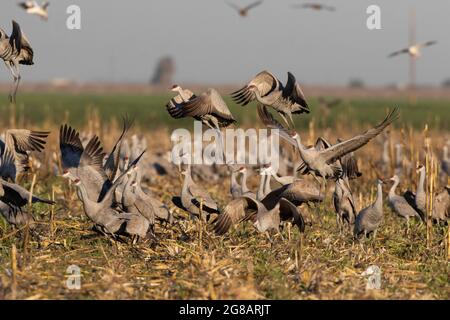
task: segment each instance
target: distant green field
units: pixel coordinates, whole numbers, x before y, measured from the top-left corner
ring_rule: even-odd
[[[36,125],[48,120],[57,124],[67,118],[72,125],[79,126],[84,123],[88,114],[87,110],[97,110],[100,116],[105,120],[127,114],[135,118],[136,124],[149,129],[163,126],[172,128],[182,126],[189,128],[193,125],[190,120],[179,121],[170,118],[165,109],[165,105],[170,96],[127,95],[123,94],[100,95],[50,94],[19,94],[16,110],[17,119],[23,119],[25,123],[30,123]],[[406,100],[398,100],[370,98],[366,99],[351,99],[334,108],[327,118],[319,107],[316,99],[310,99],[312,113],[308,116],[296,116],[296,123],[298,128],[305,128],[313,117],[318,127],[334,127],[337,121],[344,125],[354,125],[378,122],[384,116],[387,109],[398,105],[401,112],[401,120],[395,125],[400,126],[412,126],[416,128],[422,128],[426,123],[431,128],[439,130],[450,130],[450,101],[418,100],[416,104],[412,105]],[[255,122],[257,116],[254,103],[244,108],[233,103],[228,97],[224,97],[239,124],[249,125]],[[0,99],[0,108],[3,116],[1,121],[6,124],[9,118],[10,107],[7,102],[7,98],[4,94]]]

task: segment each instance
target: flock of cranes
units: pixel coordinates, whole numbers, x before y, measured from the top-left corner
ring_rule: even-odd
[[[316,11],[329,11],[333,12],[337,9],[335,7],[319,3],[303,3],[301,4],[292,4],[291,7],[297,9],[310,9]],[[263,4],[263,0],[259,0],[251,3],[246,6],[239,6],[234,3],[226,1],[227,4],[232,8],[236,10],[238,14],[242,17],[247,17],[250,10],[251,10]]]
[[[294,148],[298,158],[294,175],[283,175],[261,159],[258,169],[259,183],[257,190],[251,190],[247,185],[248,165],[229,162],[221,165],[230,176],[230,201],[221,206],[201,183],[196,181],[194,167],[189,160],[190,154],[180,154],[182,161],[179,172],[183,177],[180,194],[173,194],[172,203],[165,203],[153,194],[148,192],[143,184],[143,176],[148,174],[146,144],[133,137],[131,149],[128,136],[133,123],[126,117],[123,121],[123,128],[110,152],[106,153],[98,136],[83,137],[81,133],[66,123],[60,127],[59,140],[61,175],[76,186],[78,198],[95,231],[117,239],[131,238],[132,244],[141,239],[159,239],[154,229],[157,223],[174,224],[176,207],[189,213],[192,219],[205,222],[216,235],[225,235],[233,226],[250,221],[258,231],[267,235],[271,241],[270,232],[280,233],[280,227],[287,223],[298,227],[299,232],[304,232],[308,229],[302,211],[302,205],[315,206],[331,196],[336,214],[338,228],[341,233],[351,233],[357,238],[375,233],[382,224],[384,214],[382,185],[393,182],[387,198],[388,204],[396,214],[405,219],[408,233],[410,218],[423,221],[427,219],[425,180],[425,166],[418,166],[419,180],[415,192],[409,191],[402,195],[395,193],[401,180],[397,174],[390,179],[379,177],[377,184],[377,197],[371,205],[357,212],[352,186],[363,175],[358,166],[354,153],[378,136],[398,118],[397,109],[392,109],[380,123],[367,131],[345,140],[338,140],[334,145],[321,136],[313,146],[304,146],[300,134],[295,129],[293,117],[308,114],[310,109],[303,91],[293,75],[289,72],[286,86],[269,71],[262,71],[240,90],[229,95],[243,106],[255,101],[258,116],[264,125]],[[43,152],[49,133],[17,129],[6,130],[4,141],[0,143],[0,212],[9,223],[17,227],[28,224],[32,227],[35,220],[25,206],[38,202],[51,205],[56,202],[35,195],[21,186],[18,177],[30,169],[30,154]],[[171,90],[176,94],[166,105],[167,113],[175,119],[190,117],[221,133],[221,129],[237,124],[225,101],[217,91],[211,88],[198,95],[175,84]],[[435,205],[431,216],[438,222],[448,220],[450,211],[450,186],[435,195]],[[447,174],[449,165],[447,145],[443,150],[442,171]],[[159,164],[166,172],[175,171],[176,167],[170,164]],[[331,181],[335,183],[334,192],[330,196],[327,185]],[[284,122],[279,122],[270,110],[276,111]],[[221,135],[218,151],[223,152],[223,143]],[[280,185],[272,190],[272,181]]]
[[[306,231],[306,224],[300,206],[323,203],[328,196],[327,185],[331,180],[335,185],[332,199],[340,232],[351,231],[355,237],[376,233],[383,221],[383,183],[394,182],[388,194],[388,202],[394,212],[405,219],[408,231],[410,218],[426,221],[425,167],[419,166],[419,182],[416,192],[409,191],[402,196],[395,193],[401,179],[396,174],[390,179],[379,178],[376,183],[378,195],[371,205],[357,212],[351,185],[363,174],[359,170],[354,152],[362,148],[388,128],[399,116],[395,107],[378,125],[349,139],[338,140],[334,145],[321,136],[313,146],[306,146],[295,128],[294,117],[310,114],[310,107],[300,85],[293,74],[288,71],[286,84],[269,71],[265,70],[259,73],[244,86],[229,95],[235,102],[243,106],[255,102],[258,116],[264,125],[294,148],[298,158],[295,175],[281,175],[260,159],[258,189],[252,192],[247,185],[248,166],[232,163],[223,164],[230,174],[230,201],[222,207],[210,194],[205,187],[194,179],[195,170],[189,162],[189,153],[181,156],[186,160],[180,172],[183,177],[180,194],[173,195],[173,204],[165,203],[144,189],[142,178],[146,173],[146,147],[135,142],[130,150],[127,139],[133,123],[125,117],[122,131],[110,152],[106,153],[98,136],[94,135],[85,140],[79,131],[67,124],[61,125],[59,134],[61,175],[77,187],[77,194],[86,215],[92,222],[96,232],[119,239],[129,236],[135,244],[140,238],[156,240],[155,223],[174,223],[174,206],[189,213],[192,218],[207,223],[217,235],[224,235],[235,225],[251,220],[257,231],[270,236],[270,232],[280,232],[280,226],[290,222],[302,233]],[[56,202],[35,195],[21,186],[17,176],[29,170],[30,154],[43,151],[49,132],[12,129],[5,132],[5,139],[0,144],[0,213],[13,226],[33,225],[34,218],[24,207],[39,202],[52,206]],[[237,123],[220,92],[212,88],[198,94],[174,84],[172,90],[176,95],[166,104],[167,114],[176,119],[191,117],[219,133],[219,151],[223,151],[222,129]],[[19,65],[33,65],[33,49],[18,23],[13,21],[11,35],[0,29],[0,55],[13,76],[14,81],[10,96],[11,103],[15,103],[18,86],[21,79]],[[436,194],[432,216],[436,221],[447,220],[450,213],[450,186]],[[48,19],[48,3],[37,4],[34,0],[19,4],[29,13]],[[390,54],[394,56],[405,52],[417,58],[420,49],[436,42],[427,42]],[[450,175],[450,163],[447,146],[443,148],[442,171]],[[244,17],[254,7],[261,5],[263,1],[258,1],[243,8],[228,2]],[[335,8],[313,3],[299,5],[309,9],[334,11]],[[270,110],[275,111],[283,121],[279,122]],[[272,190],[272,179],[281,186]],[[323,101],[330,109],[336,103]],[[174,167],[169,167],[164,170],[169,173]],[[310,174],[315,180],[306,179]]]

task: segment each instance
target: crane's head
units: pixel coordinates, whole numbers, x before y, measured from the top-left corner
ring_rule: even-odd
[[[68,169],[64,169],[62,175],[60,175],[64,178],[70,178],[70,173]]]
[[[246,172],[247,170],[247,168],[243,166],[242,166],[237,170],[239,173],[243,173],[242,174]]]
[[[74,184],[77,186],[79,186],[81,184],[81,180],[78,178],[74,180]]]
[[[177,92],[183,89],[177,84],[175,84],[171,87],[171,91],[176,92]]]
[[[395,175],[389,179],[390,181],[395,182],[393,183],[399,182],[399,177],[396,175]]]
[[[418,173],[422,171],[425,171],[425,166],[421,164],[419,164],[416,169],[417,174]]]

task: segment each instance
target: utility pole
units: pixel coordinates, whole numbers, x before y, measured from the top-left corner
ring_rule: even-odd
[[[410,99],[412,103],[416,103],[417,99],[416,92],[416,57],[412,55],[409,55],[409,78],[411,94]],[[411,8],[409,14],[409,46],[416,45],[416,12],[414,8]]]

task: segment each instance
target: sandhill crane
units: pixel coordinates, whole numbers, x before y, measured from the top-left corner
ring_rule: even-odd
[[[301,166],[303,174],[308,173],[312,173],[314,177],[322,177],[326,184],[326,179],[337,178],[342,175],[342,167],[335,162],[345,155],[357,150],[365,145],[372,139],[378,135],[389,125],[398,118],[397,108],[390,112],[382,122],[373,128],[366,131],[366,132],[322,150],[317,150],[316,147],[307,148],[302,143],[299,134],[293,130],[287,130],[278,122],[274,119],[265,106],[258,105],[258,114],[262,121],[268,128],[279,129],[276,133],[296,147],[304,164]]]
[[[422,165],[417,166],[417,171],[419,174],[419,182],[418,180],[416,194],[409,190],[404,193],[404,196],[407,201],[416,211],[420,211],[423,218],[426,212],[426,195],[425,188],[426,168]]]
[[[447,186],[440,192],[435,196],[434,201],[433,212],[432,216],[439,224],[440,222],[441,221],[445,221],[449,219],[450,219],[450,185],[448,186]]]
[[[417,44],[415,44],[407,48],[401,49],[403,50],[396,51],[388,55],[389,58],[394,57],[401,54],[408,54],[413,58],[417,58],[421,56],[421,52],[420,51],[422,48],[437,44],[437,41],[428,41],[428,42]]]
[[[251,80],[247,85],[231,94],[234,101],[244,106],[253,101],[256,100],[263,105],[272,107],[277,111],[289,127],[294,127],[292,114],[296,114],[309,113],[310,111],[308,104],[301,88],[292,73],[288,72],[288,80],[285,87],[270,71],[262,71]]]
[[[295,8],[307,9],[311,9],[315,11],[336,11],[336,8],[332,6],[328,6],[323,4],[317,3],[305,3],[303,4],[293,4],[292,7]]]
[[[13,26],[11,35],[8,37],[5,31],[0,28],[0,57],[2,58],[13,77],[14,82],[9,97],[11,103],[16,103],[16,96],[21,77],[19,67],[20,64],[27,65],[34,65],[33,58],[34,52],[27,38],[22,32],[18,23],[13,20],[11,25]]]
[[[79,188],[81,195],[86,215],[106,234],[117,235],[129,235],[133,236],[146,237],[151,223],[141,215],[132,213],[119,212],[112,207],[112,197],[114,189],[114,185],[111,189],[109,189],[105,196],[100,202],[96,202],[89,199],[87,191],[80,179],[75,179],[75,185]]]
[[[196,96],[189,91],[183,90],[179,85],[174,85],[172,91],[180,93],[165,106],[171,117],[176,119],[186,117],[192,117],[197,120],[202,122],[210,128],[220,130],[221,127],[226,127],[236,122],[225,102],[220,95],[215,89],[210,88],[205,92],[198,96]]]
[[[112,184],[103,168],[103,161],[104,155],[102,146],[97,136],[93,136],[84,148],[82,144],[78,132],[69,126],[63,125],[60,129],[60,141],[61,161],[63,172],[63,176],[69,178],[73,181],[79,179],[82,181],[83,187],[87,189],[87,196],[89,200],[97,202],[102,199]]]
[[[230,172],[230,193],[232,197],[232,199],[235,199],[242,196],[243,194],[242,190],[242,186],[238,183],[237,178],[238,173],[240,172],[240,168],[236,169],[233,165],[229,164],[227,164]]]
[[[74,181],[79,190],[85,213],[89,219],[95,223],[103,232],[113,235],[128,235],[142,237],[147,237],[151,222],[142,215],[128,212],[120,212],[113,207],[115,203],[114,198],[115,189],[119,186],[126,174],[136,166],[143,154],[142,155],[132,162],[126,172],[122,173],[111,186],[107,191],[102,199],[98,201],[90,199],[89,194],[91,191],[87,189],[82,180],[76,177]]]
[[[0,178],[0,213],[5,219],[9,223],[14,226],[19,227],[28,224],[30,228],[34,228],[34,217],[28,212],[23,210],[30,200],[30,193],[25,189],[14,183],[10,183]],[[5,167],[13,167],[14,165],[13,159],[10,152],[6,150],[6,153],[10,155],[7,159],[9,159],[9,162],[2,162],[0,169],[0,177],[5,173]],[[42,203],[53,204],[55,202],[35,196],[31,197],[31,203],[41,202]],[[10,177],[9,172],[6,176]]]
[[[81,141],[79,132],[66,124],[60,127],[60,141],[61,161],[63,172],[63,176],[74,180],[78,178],[82,181],[84,186],[88,191],[88,196],[90,200],[95,201],[101,200],[108,189],[112,186],[118,171],[121,149],[126,134],[131,126],[131,122],[125,118],[122,132],[106,161],[104,163],[105,155],[98,136],[93,136],[84,148]]]
[[[443,156],[441,166],[442,171],[449,177],[450,175],[450,160],[448,152],[449,151],[449,147],[446,145],[444,145],[443,150]]]
[[[143,202],[148,203],[152,206],[155,214],[155,218],[163,222],[172,223],[173,221],[173,214],[169,207],[158,199],[148,194],[143,191],[141,185],[136,181],[132,181],[131,186],[132,190]]]
[[[29,152],[40,152],[44,149],[49,132],[35,131],[24,129],[10,129],[5,132],[5,141],[0,140],[0,159],[1,163],[0,170],[0,175],[3,179],[15,182],[19,174],[23,172],[26,172],[30,169],[29,164]]]
[[[256,194],[249,189],[247,185],[248,171],[248,170],[246,167],[242,166],[239,169],[239,173],[241,173],[242,174],[241,181],[242,196],[247,196],[251,197],[256,198]]]
[[[424,218],[420,215],[421,213],[411,206],[403,196],[400,196],[395,193],[396,189],[399,184],[400,180],[398,176],[394,175],[390,180],[394,182],[389,192],[388,197],[388,202],[393,211],[397,213],[401,217],[406,218],[407,228],[407,233],[409,233],[409,220],[411,217],[415,217],[421,220]]]
[[[184,175],[184,180],[182,188],[181,197],[181,201],[182,205],[186,211],[188,211],[191,215],[198,216],[202,219],[208,220],[211,213],[218,213],[218,208],[216,203],[204,188],[193,181],[191,174],[191,165],[187,163],[186,169],[181,172],[182,175]],[[200,207],[202,210],[202,216],[200,217]]]
[[[373,232],[373,239],[375,239],[377,231],[379,227],[383,221],[383,198],[382,189],[383,181],[379,179],[377,181],[377,196],[375,202],[367,207],[361,210],[356,217],[354,228],[354,235],[356,239],[362,235],[366,238]]]
[[[278,199],[284,198],[288,200],[296,206],[300,206],[304,203],[315,203],[322,202],[324,198],[320,193],[320,191],[316,184],[304,179],[296,179],[293,183],[287,184],[279,188],[275,189],[269,193],[261,200],[267,208],[271,208],[280,200]]]
[[[139,214],[146,218],[149,222],[152,228],[155,223],[155,211],[151,203],[145,201],[139,196],[134,191],[131,186],[132,183],[135,182],[136,177],[136,173],[130,170],[127,174],[128,178],[123,190],[121,202],[125,211],[130,213]]]
[[[46,1],[42,2],[41,6],[36,1],[32,0],[34,1],[30,1],[20,2],[18,5],[24,9],[28,14],[35,15],[39,16],[42,20],[48,20],[48,7],[50,3]]]
[[[5,202],[0,201],[0,215],[11,225],[17,228],[23,227],[28,224],[29,228],[32,229],[35,227],[35,219],[30,213],[26,211],[22,211],[19,207],[9,204],[3,203]]]
[[[337,223],[340,233],[344,230],[345,224],[350,228],[355,223],[356,215],[355,201],[349,185],[348,178],[338,178],[336,181],[335,188],[332,199],[337,217]]]
[[[231,7],[235,9],[241,17],[245,17],[247,16],[249,11],[254,8],[262,4],[264,2],[261,0],[252,3],[244,7],[237,6],[236,4],[226,1],[227,4]]]
[[[123,117],[123,126],[121,134],[117,140],[111,151],[108,156],[107,156],[103,165],[104,170],[110,181],[115,181],[118,171],[120,159],[120,155],[122,150],[122,147],[126,138],[126,136],[133,124],[133,120],[131,120],[127,117]],[[137,157],[134,155],[133,160]],[[144,148],[139,152],[141,152],[146,148]]]
[[[280,232],[280,225],[281,221],[289,221],[298,227],[300,232],[304,232],[305,225],[303,217],[296,207],[296,206],[286,199],[282,198],[271,208],[268,208],[260,201],[250,197],[245,196],[231,201],[224,209],[215,223],[213,228],[216,234],[221,235],[227,233],[231,226],[243,221],[252,220],[258,231],[262,233],[273,230]]]
[[[346,154],[340,158],[334,163],[339,169],[342,173],[342,177],[352,180],[358,178],[363,174],[359,170],[358,164],[353,151]],[[333,145],[327,141],[324,137],[319,137],[316,141],[314,148],[318,151],[322,151],[326,149],[331,148]],[[301,172],[303,174],[307,174],[308,172],[307,166],[303,163],[300,163],[297,171]],[[337,139],[338,144],[344,141],[341,139]]]
[[[19,208],[20,211],[22,207],[28,204],[29,200],[32,204],[40,202],[38,203],[54,204],[54,201],[49,200],[41,198],[37,196],[31,196],[30,192],[24,188],[14,183],[7,182],[1,179],[0,180],[0,184],[2,185],[3,193],[0,197],[0,201],[5,203]]]
[[[122,202],[127,212],[138,212],[146,217],[151,221],[156,219],[172,223],[173,218],[170,209],[163,203],[151,195],[144,192],[141,186],[142,175],[141,170],[137,170],[137,166],[129,172],[131,177],[128,180],[122,196]],[[130,207],[133,211],[128,210]]]

